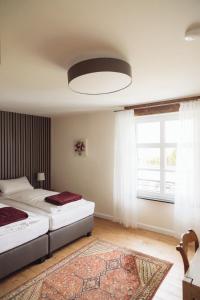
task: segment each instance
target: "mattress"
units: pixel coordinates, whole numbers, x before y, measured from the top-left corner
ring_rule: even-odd
[[[49,228],[49,223],[47,218],[43,216],[34,214],[35,213],[28,211],[30,210],[23,210],[28,214],[28,218],[24,220],[16,222],[3,226],[0,227],[0,253],[2,253],[9,250],[28,242],[37,238],[42,235],[47,233]],[[0,202],[1,207],[6,206],[10,206],[12,205],[4,203],[6,205],[1,205],[2,203],[0,200],[1,204]]]
[[[28,205],[23,203],[4,198],[2,200],[0,197],[0,201],[5,204],[24,210],[27,210],[45,217],[48,217],[49,221],[49,231],[53,231],[78,221],[87,217],[94,214],[94,210],[95,206],[94,202],[88,201],[84,199],[83,199],[67,204],[68,209],[66,209],[62,212],[54,213],[49,213],[37,208]]]

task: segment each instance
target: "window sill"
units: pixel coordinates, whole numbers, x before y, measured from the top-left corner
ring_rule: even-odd
[[[170,204],[174,204],[174,200],[168,200],[164,199],[152,198],[148,197],[150,198],[143,196],[137,196],[138,199],[144,199],[142,200],[152,201],[165,203]]]

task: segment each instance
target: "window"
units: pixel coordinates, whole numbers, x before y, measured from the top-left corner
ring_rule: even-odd
[[[177,114],[174,113],[157,115],[137,117],[137,139],[138,161],[138,197],[142,198],[165,201],[172,202],[174,198],[175,184],[176,151],[177,135],[178,126]]]

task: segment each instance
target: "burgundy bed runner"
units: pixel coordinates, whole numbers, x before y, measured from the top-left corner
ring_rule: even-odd
[[[0,226],[8,225],[8,224],[23,220],[27,218],[28,218],[28,214],[25,212],[12,207],[2,207],[4,208],[0,208]]]
[[[82,196],[78,194],[71,193],[71,192],[66,191],[55,195],[50,196],[45,198],[45,201],[55,205],[59,206],[82,199]]]

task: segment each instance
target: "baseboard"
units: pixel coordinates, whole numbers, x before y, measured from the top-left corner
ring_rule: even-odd
[[[147,230],[163,234],[171,236],[174,236],[175,234],[173,230],[168,229],[161,227],[151,225],[142,223],[138,223],[138,228]]]
[[[161,227],[151,225],[142,223],[138,223],[138,228],[159,233],[171,236],[175,237],[173,236],[175,236],[175,232],[172,230]],[[97,217],[104,219],[113,221],[113,216],[111,215],[98,212],[96,212],[95,215]]]
[[[104,219],[113,221],[113,216],[111,215],[98,212],[95,212],[94,216],[95,215],[97,217]]]

